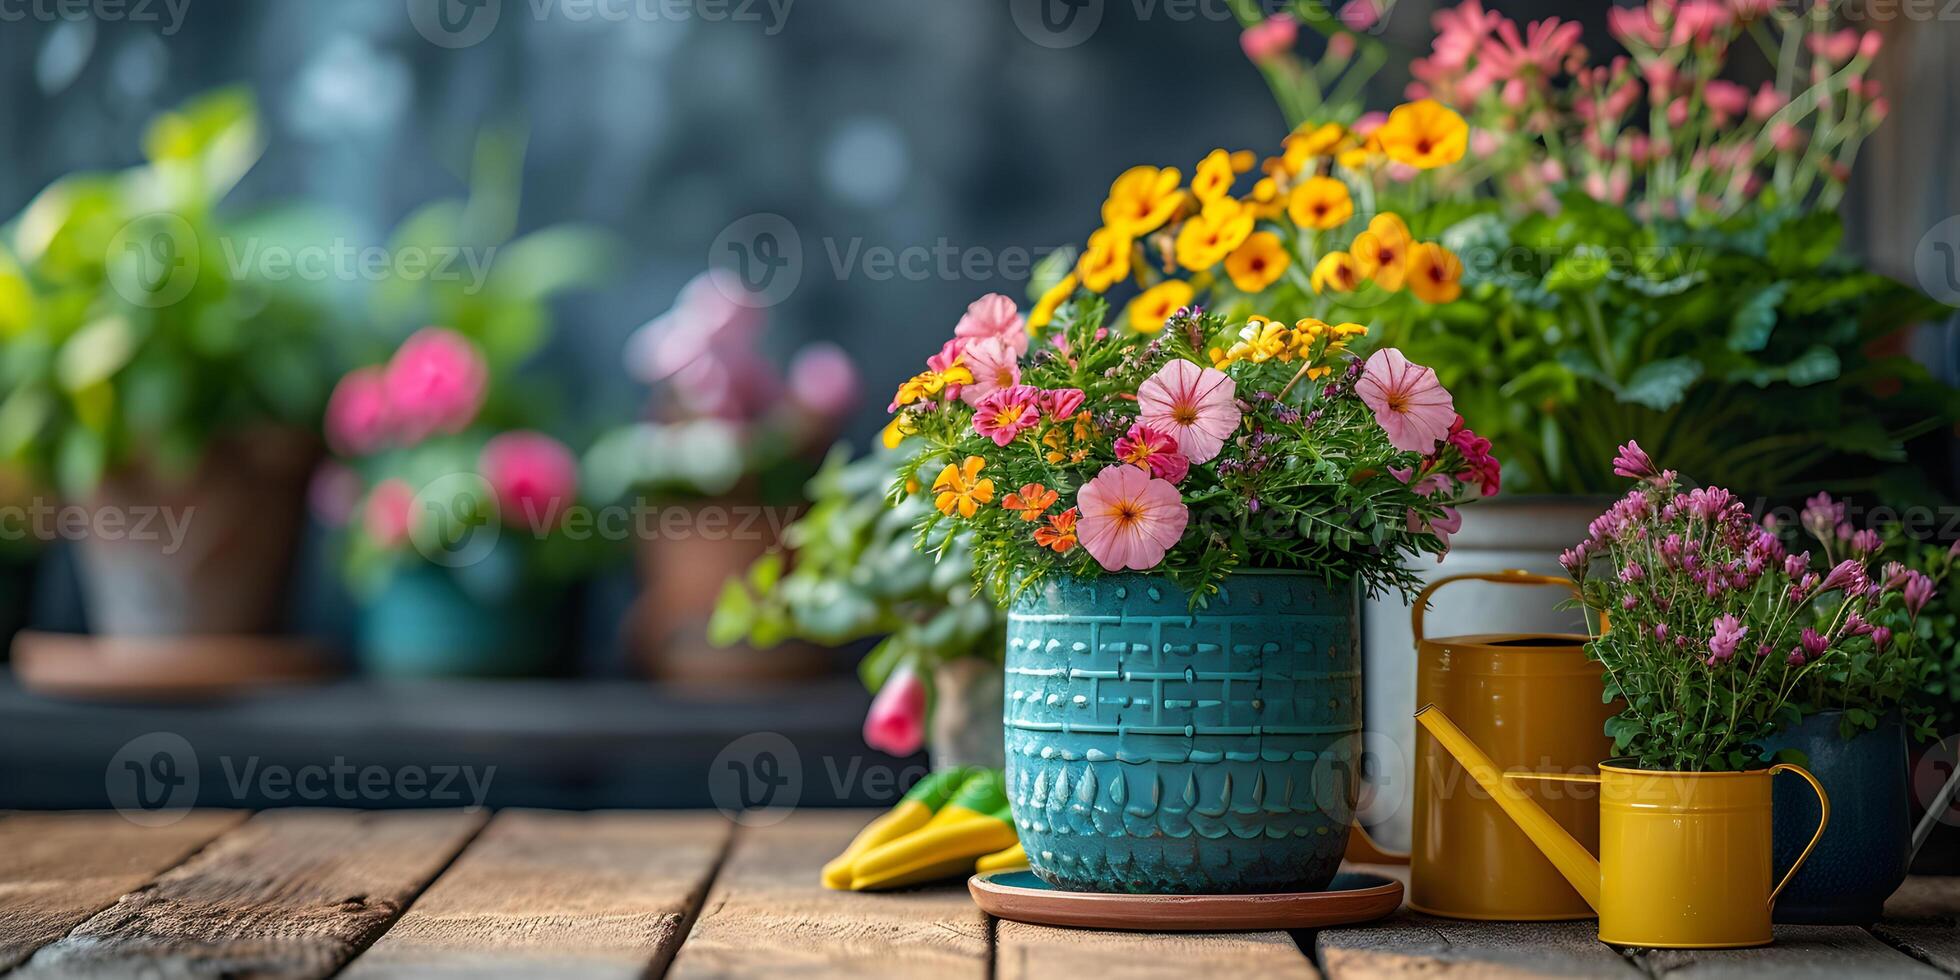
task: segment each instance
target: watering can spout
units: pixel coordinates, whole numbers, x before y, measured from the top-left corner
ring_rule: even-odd
[[[1444,747],[1540,850],[1590,907],[1598,910],[1600,897],[1600,862],[1541,807],[1513,783],[1515,779],[1550,779],[1579,782],[1598,782],[1597,775],[1542,775],[1525,773],[1505,774],[1494,761],[1434,705],[1424,705],[1414,714],[1417,721]]]

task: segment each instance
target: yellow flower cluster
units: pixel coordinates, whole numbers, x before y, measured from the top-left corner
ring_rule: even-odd
[[[1420,300],[1430,304],[1448,303],[1460,297],[1463,267],[1459,258],[1437,242],[1415,243],[1405,222],[1393,212],[1377,215],[1346,251],[1329,252],[1319,260],[1309,280],[1315,292],[1352,292],[1367,280],[1392,293],[1406,287]]]
[[[1255,314],[1240,331],[1240,339],[1229,348],[1212,348],[1209,353],[1215,368],[1222,370],[1242,360],[1257,364],[1273,361],[1289,364],[1299,361],[1308,365],[1304,376],[1309,380],[1317,380],[1333,370],[1329,362],[1346,350],[1348,339],[1368,333],[1365,325],[1350,322],[1331,325],[1314,318],[1301,319],[1290,327]]]

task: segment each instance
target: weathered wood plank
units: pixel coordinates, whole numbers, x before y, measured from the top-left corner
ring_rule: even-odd
[[[329,975],[382,932],[482,826],[484,814],[454,811],[375,812],[283,810],[259,814],[187,861],[79,925],[64,938],[41,949],[21,968],[26,976],[126,975],[312,978]]]
[[[1753,949],[1713,951],[1683,950],[1642,950],[1632,954],[1652,975],[1672,980],[1775,977],[1781,980],[1843,980],[1847,978],[1888,978],[1936,980],[1945,975],[1876,939],[1863,929],[1845,926],[1777,926],[1774,945]]]
[[[996,923],[996,976],[1002,980],[1045,980],[1056,977],[1121,977],[1139,980],[1191,980],[1195,978],[1294,978],[1314,980],[1320,976],[1305,952],[1284,932],[1220,933],[1138,933],[1055,928],[1002,921]]]
[[[1883,940],[1915,957],[1953,974],[1960,975],[1960,877],[1920,877],[1908,879],[1885,905],[1884,919],[1872,929]]]
[[[873,814],[866,811],[801,811],[779,824],[758,828],[738,828],[728,857],[691,932],[674,959],[672,977],[779,977],[790,974],[976,980],[987,977],[990,951],[988,920],[971,901],[962,882],[884,893],[850,893],[825,890],[818,881],[821,864],[838,853]]]
[[[194,811],[168,826],[139,826],[112,812],[56,813],[23,813],[0,818],[0,972],[9,969],[130,891],[150,881],[246,818],[244,812]]]
[[[660,975],[678,946],[729,840],[731,824],[716,813],[578,813],[504,810],[396,924],[352,964],[342,976],[367,980],[384,977],[527,977],[634,978]]]
[[[1404,911],[1385,921],[1356,927],[1320,930],[1315,942],[1320,960],[1330,980],[1424,976],[1455,977],[1530,977],[1534,976],[1636,978],[1641,972],[1611,947],[1597,941],[1597,925],[1592,921],[1528,923],[1458,921]]]

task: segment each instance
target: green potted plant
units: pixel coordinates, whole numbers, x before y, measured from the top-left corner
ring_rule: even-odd
[[[1035,871],[1062,888],[1099,891],[1230,892],[1320,889],[1332,876],[1345,848],[1360,719],[1358,602],[1362,593],[1404,588],[1416,581],[1405,560],[1446,551],[1458,504],[1478,494],[1478,473],[1495,467],[1429,370],[1384,349],[1366,363],[1346,351],[1360,324],[1302,323],[1270,332],[1254,323],[1258,345],[1237,346],[1243,324],[1187,307],[1160,317],[1111,319],[1104,299],[1083,295],[1024,318],[1011,299],[994,294],[972,304],[943,348],[895,394],[893,431],[918,438],[919,451],[900,466],[892,496],[930,500],[916,543],[930,555],[970,546],[976,582],[1006,605],[1006,775],[1015,823]]]
[[[840,444],[808,486],[810,510],[784,530],[782,551],[767,555],[724,585],[709,632],[718,646],[744,642],[763,649],[792,639],[837,646],[874,638],[878,641],[859,664],[860,679],[877,695],[864,727],[869,746],[902,757],[926,748],[935,770],[959,766],[1002,766],[1002,681],[999,666],[1006,620],[989,594],[975,594],[969,550],[958,540],[935,559],[913,548],[914,528],[931,506],[921,494],[888,501],[886,494],[891,474],[912,452],[901,446],[852,461]]]
[[[252,98],[235,88],[202,96],[152,122],[144,141],[145,162],[122,172],[64,176],[39,194],[6,226],[0,252],[0,284],[8,298],[0,388],[0,455],[95,515],[116,515],[127,533],[90,535],[80,543],[80,563],[90,622],[98,633],[167,636],[260,633],[277,626],[303,511],[306,477],[319,453],[314,433],[331,377],[327,303],[298,278],[247,258],[272,245],[291,244],[310,227],[306,215],[289,209],[242,216],[221,205],[258,158],[264,144]]]
[[[827,342],[808,345],[791,357],[786,371],[765,355],[768,298],[753,292],[734,273],[716,268],[696,277],[682,289],[674,307],[630,337],[624,359],[633,376],[653,389],[643,419],[602,434],[586,455],[585,466],[597,499],[626,502],[644,520],[635,520],[634,549],[642,586],[629,629],[634,653],[646,674],[676,680],[713,681],[801,676],[822,668],[812,649],[800,643],[722,651],[708,640],[708,626],[723,583],[778,548],[782,529],[794,515],[801,491],[858,395],[855,369],[842,350]]]

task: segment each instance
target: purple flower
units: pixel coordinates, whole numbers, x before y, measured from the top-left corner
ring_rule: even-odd
[[[1654,625],[1653,632],[1654,636],[1657,641],[1664,642],[1668,639],[1669,633],[1669,627],[1664,623]]]
[[[1563,552],[1560,557],[1560,562],[1570,575],[1576,578],[1583,578],[1590,559],[1587,543],[1583,542],[1578,545]]]
[[[1807,502],[1801,516],[1802,525],[1812,535],[1820,540],[1826,540],[1831,536],[1835,528],[1844,520],[1845,509],[1843,504],[1834,502],[1827,493],[1819,493]]]
[[[1646,578],[1644,567],[1637,561],[1630,561],[1622,569],[1619,576],[1621,582],[1630,584],[1642,581]]]
[[[1809,551],[1799,555],[1790,555],[1785,558],[1783,565],[1785,575],[1793,579],[1800,579],[1808,568],[1810,560]]]
[[[1658,475],[1650,456],[1636,442],[1631,440],[1619,448],[1618,454],[1613,461],[1614,473],[1624,478],[1645,480]]]
[[[1854,612],[1847,617],[1842,629],[1842,635],[1849,637],[1855,637],[1873,634],[1875,628],[1858,614]]]
[[[1791,666],[1801,666],[1806,662],[1802,650],[1797,648],[1793,648],[1786,658],[1786,663]]]
[[[1852,559],[1846,559],[1833,568],[1824,579],[1820,591],[1827,592],[1841,589],[1848,593],[1862,592],[1866,583],[1864,568],[1861,563]]]
[[[1901,562],[1893,561],[1886,564],[1881,572],[1885,591],[1896,591],[1902,589],[1906,582],[1908,569]]]
[[[1881,544],[1879,536],[1876,531],[1867,529],[1855,532],[1851,539],[1853,550],[1862,557],[1868,557],[1875,554],[1880,550]]]
[[[1934,585],[1932,579],[1916,570],[1908,573],[1904,589],[1904,600],[1906,609],[1909,615],[1916,618],[1924,607],[1931,599],[1934,593]]]
[[[1806,660],[1814,659],[1822,655],[1828,648],[1828,639],[1813,628],[1807,626],[1802,632],[1800,639],[1800,644]]]
[[[1949,560],[1960,559],[1960,540],[1957,540],[1950,549],[1947,555]]]
[[[1740,642],[1748,634],[1748,630],[1734,614],[1726,614],[1716,619],[1713,625],[1714,633],[1708,643],[1712,663],[1721,663],[1731,658]]]
[[[1875,648],[1881,652],[1885,651],[1890,645],[1893,638],[1893,632],[1887,627],[1877,627],[1872,630],[1872,638]]]

